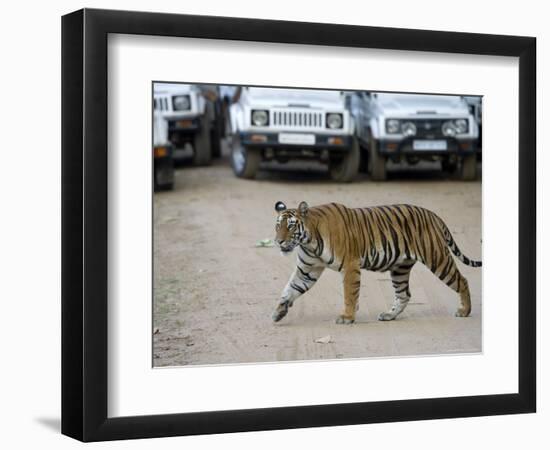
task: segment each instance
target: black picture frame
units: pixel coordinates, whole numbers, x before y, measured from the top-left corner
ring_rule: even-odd
[[[536,38],[526,37],[263,20],[84,9],[62,17],[62,433],[83,441],[90,441],[310,427],[536,412],[536,57]],[[519,384],[517,393],[463,397],[339,404],[108,418],[107,413],[108,386],[107,373],[107,192],[107,38],[109,33],[200,38],[419,51],[511,56],[519,58],[519,282],[518,302],[519,356]],[[502,243],[502,253],[506,252],[506,243]]]

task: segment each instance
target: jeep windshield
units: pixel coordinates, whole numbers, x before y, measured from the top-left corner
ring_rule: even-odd
[[[312,106],[318,104],[324,104],[328,103],[342,105],[343,103],[343,98],[340,91],[328,90],[289,89],[271,88],[262,88],[252,87],[248,89],[248,95],[253,102],[271,103],[274,106]]]

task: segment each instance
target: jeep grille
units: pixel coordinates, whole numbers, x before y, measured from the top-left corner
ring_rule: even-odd
[[[445,120],[439,119],[415,119],[410,121],[415,124],[417,130],[416,137],[435,138],[443,136],[441,127]],[[404,122],[409,120],[403,120]]]
[[[272,110],[272,125],[279,127],[288,127],[311,128],[317,128],[321,129],[325,127],[324,120],[324,113],[320,112],[304,111],[273,110]]]

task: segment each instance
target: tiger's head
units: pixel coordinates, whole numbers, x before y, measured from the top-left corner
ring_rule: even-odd
[[[309,235],[305,223],[308,211],[308,205],[304,200],[299,204],[297,209],[287,209],[286,205],[279,200],[275,205],[275,210],[278,214],[276,225],[276,233],[275,242],[279,247],[283,254],[288,254],[298,245],[307,243],[309,239]]]

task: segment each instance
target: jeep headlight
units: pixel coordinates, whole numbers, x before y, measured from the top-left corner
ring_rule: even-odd
[[[401,126],[401,130],[403,135],[408,137],[416,135],[417,130],[416,126],[413,122],[407,121],[409,122],[404,122]]]
[[[396,134],[400,132],[400,121],[397,119],[390,119],[386,120],[386,132],[390,134]]]
[[[328,113],[326,116],[326,126],[331,129],[338,129],[343,127],[343,115],[340,113]]]
[[[457,135],[458,134],[464,134],[468,132],[468,120],[464,119],[458,119],[454,121]]]
[[[269,124],[269,112],[266,110],[252,110],[251,116],[252,124],[256,126],[265,126]]]
[[[457,134],[464,134],[468,132],[469,126],[469,121],[466,119],[456,119],[447,121],[442,124],[442,133],[446,136],[454,136]]]
[[[178,111],[189,110],[191,106],[190,96],[188,95],[178,95],[172,97],[172,101],[173,109],[174,111]]]
[[[442,131],[443,135],[453,137],[451,136],[455,136],[457,132],[454,121],[447,121],[442,124]]]

